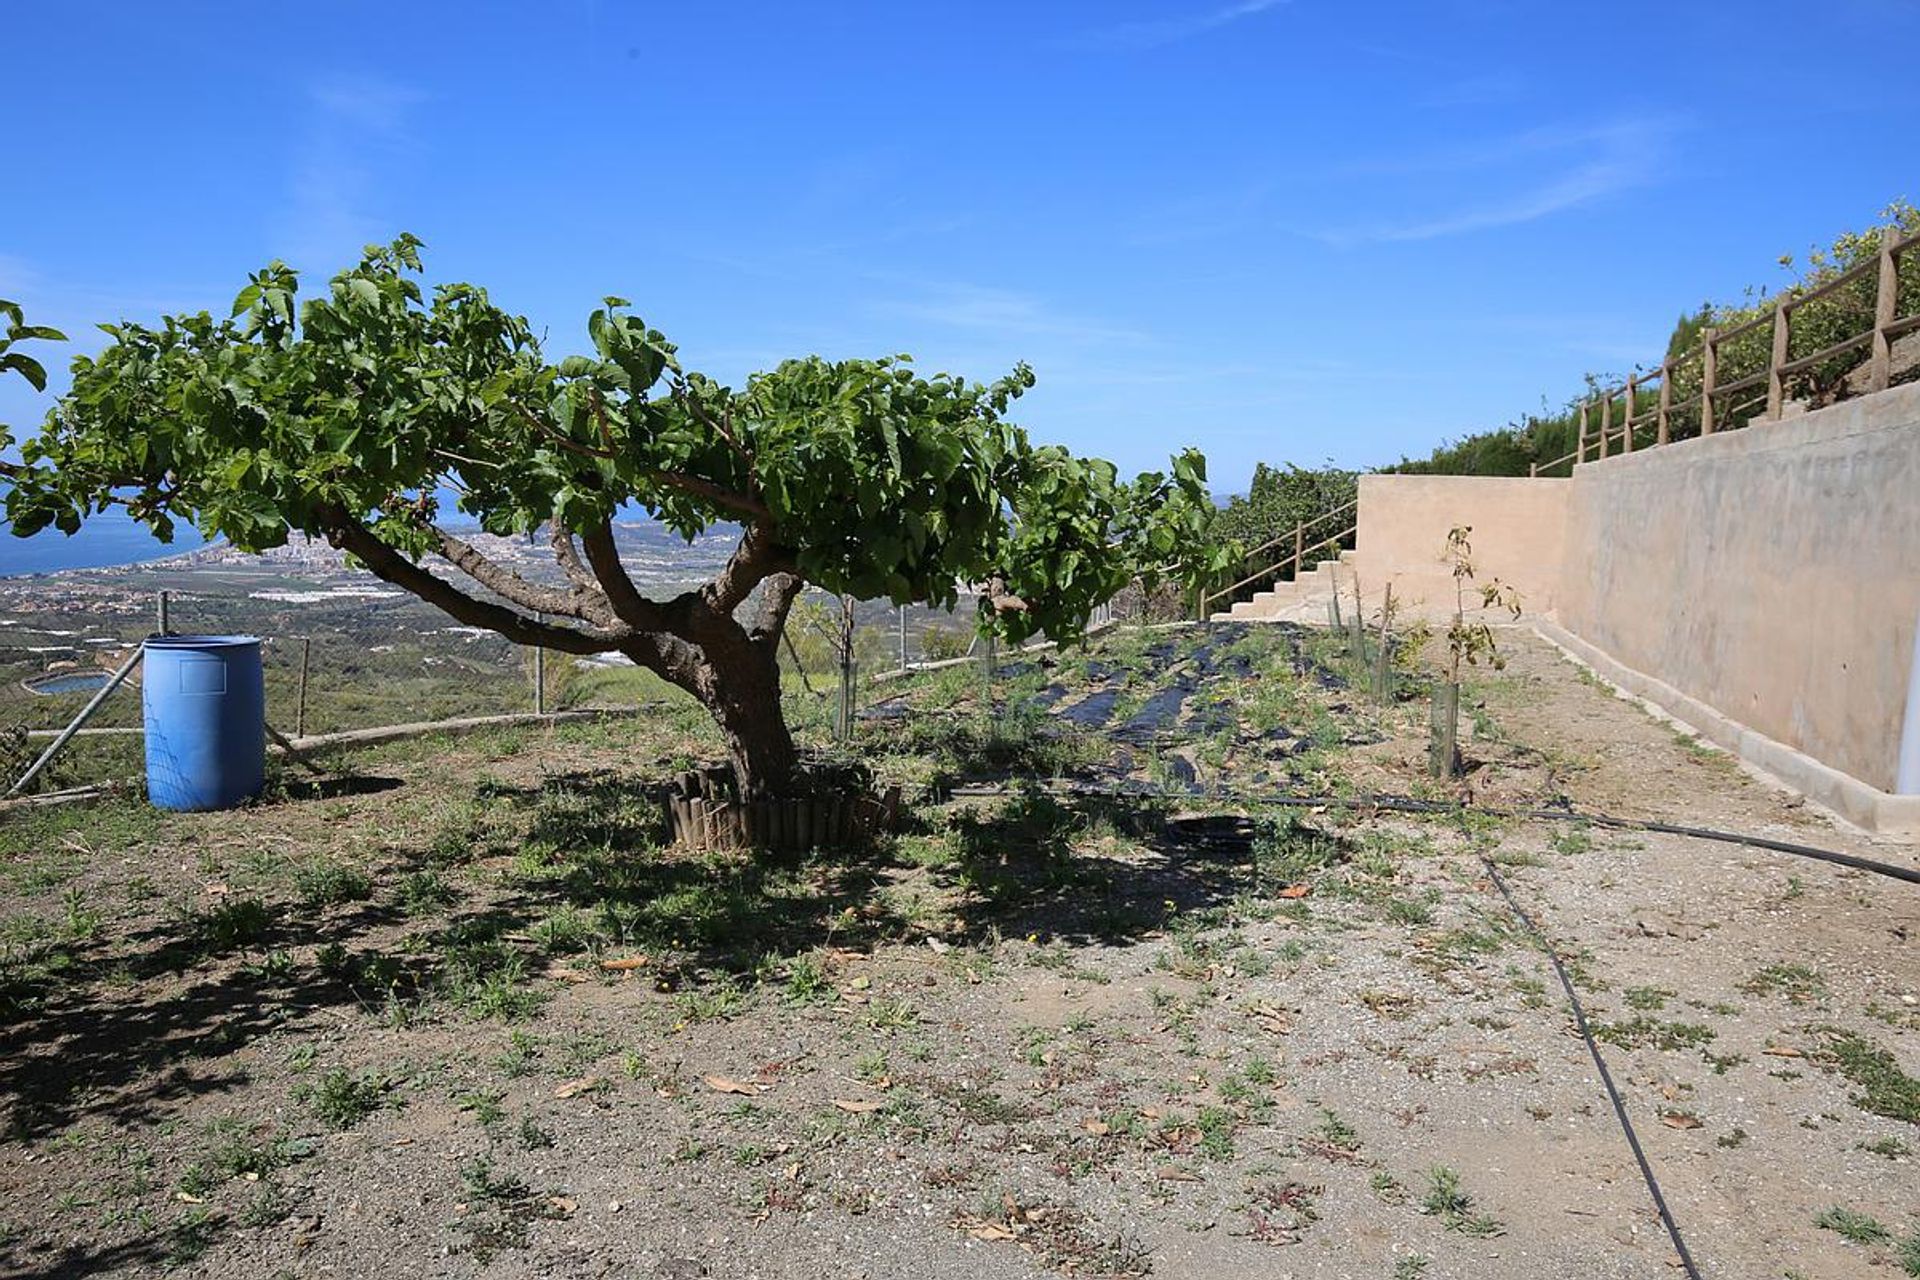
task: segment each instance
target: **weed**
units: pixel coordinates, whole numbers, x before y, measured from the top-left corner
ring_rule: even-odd
[[[1622,993],[1623,998],[1628,1006],[1636,1010],[1655,1012],[1663,1010],[1667,1004],[1677,993],[1670,989],[1654,986],[1625,988]]]
[[[295,866],[291,874],[293,888],[300,901],[309,908],[318,908],[347,902],[368,900],[372,894],[372,880],[361,868],[323,857],[308,860]]]
[[[1428,1190],[1422,1200],[1422,1212],[1440,1217],[1444,1229],[1477,1238],[1490,1238],[1504,1233],[1504,1226],[1491,1217],[1475,1211],[1473,1199],[1465,1190],[1456,1171],[1442,1166],[1428,1171]]]
[[[1385,1204],[1398,1206],[1406,1202],[1407,1194],[1403,1185],[1391,1173],[1381,1170],[1374,1173],[1369,1180],[1369,1187],[1375,1197]]]
[[[1634,1049],[1648,1046],[1665,1051],[1702,1048],[1716,1037],[1716,1031],[1703,1025],[1661,1020],[1641,1015],[1625,1021],[1598,1024],[1593,1030],[1596,1038],[1626,1049]]]
[[[369,1072],[351,1073],[340,1066],[328,1071],[316,1081],[299,1083],[293,1090],[294,1099],[306,1105],[324,1123],[336,1130],[349,1129],[385,1105],[393,1085],[389,1077]]]
[[[1204,1107],[1199,1112],[1196,1123],[1200,1133],[1200,1150],[1211,1159],[1224,1160],[1232,1158],[1234,1151],[1234,1134],[1238,1122],[1232,1112],[1224,1108]]]
[[[188,925],[190,933],[199,948],[209,954],[217,955],[255,947],[267,938],[274,928],[275,920],[272,910],[259,898],[243,897],[230,900],[208,910],[189,917]]]
[[[1872,1245],[1886,1242],[1891,1239],[1891,1232],[1881,1223],[1869,1215],[1836,1206],[1822,1212],[1814,1218],[1814,1226],[1832,1231],[1851,1243],[1862,1245]]]
[[[1888,1137],[1858,1144],[1861,1150],[1890,1159],[1900,1159],[1910,1154],[1910,1148],[1900,1139]]]
[[[549,954],[568,954],[587,950],[597,936],[597,931],[588,915],[572,904],[563,904],[551,910],[529,931],[534,940]]]
[[[1739,985],[1739,990],[1747,994],[1763,996],[1778,994],[1794,1005],[1801,1006],[1824,996],[1824,981],[1819,971],[1803,964],[1777,963],[1762,968]]]
[[[394,897],[395,903],[405,915],[416,917],[431,914],[452,904],[457,898],[456,892],[439,871],[424,869],[410,873],[396,885]]]
[[[1422,1280],[1426,1275],[1432,1259],[1424,1255],[1409,1255],[1396,1262],[1393,1274],[1393,1280]]]
[[[1837,1069],[1863,1091],[1852,1098],[1856,1106],[1871,1113],[1914,1124],[1920,1124],[1920,1079],[1906,1075],[1899,1067],[1891,1052],[1851,1032],[1828,1031],[1827,1051]]]
[[[784,997],[789,1003],[798,1004],[829,1002],[835,998],[831,980],[824,965],[818,957],[808,955],[796,957],[787,963]]]

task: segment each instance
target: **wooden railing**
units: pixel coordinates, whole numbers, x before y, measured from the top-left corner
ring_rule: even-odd
[[[1782,417],[1792,380],[1808,374],[1824,389],[1838,388],[1865,363],[1867,392],[1886,390],[1892,379],[1892,345],[1897,338],[1920,329],[1920,313],[1900,316],[1900,258],[1920,244],[1920,232],[1903,236],[1890,227],[1882,233],[1877,259],[1862,263],[1806,292],[1782,295],[1768,313],[1725,330],[1705,329],[1700,346],[1579,403],[1577,448],[1557,459],[1529,466],[1530,476],[1547,475],[1560,466],[1671,443],[1674,439],[1737,428],[1757,418],[1772,420]],[[1868,277],[1872,277],[1872,323],[1807,354],[1794,355],[1795,312],[1853,290],[1864,304]],[[1727,356],[1755,346],[1770,331],[1770,344],[1759,367],[1738,377],[1724,378]],[[1863,347],[1869,348],[1864,361],[1844,359]],[[1675,400],[1676,386],[1691,393]]]
[[[1264,579],[1277,579],[1283,571],[1291,570],[1290,576],[1297,578],[1308,555],[1324,558],[1320,553],[1332,549],[1336,553],[1343,543],[1356,533],[1357,499],[1301,523],[1291,530],[1247,551],[1242,558],[1242,565],[1261,561],[1276,551],[1290,548],[1290,552],[1269,562],[1265,566],[1229,585],[1201,595],[1200,616],[1206,618],[1220,601],[1232,601],[1240,591]],[[1324,532],[1329,526],[1338,530],[1330,534]]]

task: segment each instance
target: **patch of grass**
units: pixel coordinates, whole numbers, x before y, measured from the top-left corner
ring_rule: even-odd
[[[242,897],[229,900],[207,910],[192,914],[188,921],[188,932],[199,949],[209,954],[216,955],[256,948],[270,936],[275,926],[274,912],[264,901],[253,897]]]
[[[1663,1010],[1671,999],[1675,998],[1677,993],[1673,990],[1655,986],[1628,987],[1621,993],[1628,1007],[1641,1011],[1654,1012]]]
[[[451,905],[457,898],[457,893],[440,872],[430,869],[424,869],[409,874],[400,881],[394,892],[395,905],[406,915],[416,917],[432,914]]]
[[[1426,1275],[1432,1259],[1424,1255],[1409,1255],[1397,1260],[1392,1274],[1393,1280],[1422,1280]]]
[[[387,1076],[371,1072],[351,1073],[341,1066],[330,1070],[316,1080],[299,1084],[293,1090],[293,1098],[308,1107],[320,1121],[337,1130],[349,1129],[385,1105],[394,1084]]]
[[[1255,881],[1257,887],[1282,887],[1305,880],[1351,858],[1353,850],[1349,840],[1309,823],[1293,812],[1285,812],[1262,824],[1252,842],[1252,857]]]
[[[371,877],[361,868],[330,858],[321,857],[307,860],[294,866],[291,873],[292,886],[296,895],[305,907],[314,908],[370,899],[373,887]]]
[[[1828,1031],[1827,1052],[1836,1068],[1863,1092],[1853,1096],[1852,1101],[1864,1111],[1920,1126],[1920,1080],[1904,1074],[1890,1051],[1852,1032]]]
[[[1909,1155],[1911,1151],[1907,1144],[1896,1138],[1888,1137],[1858,1144],[1861,1150],[1890,1159],[1899,1159]]]
[[[565,903],[552,909],[528,931],[536,942],[549,954],[569,954],[588,950],[599,934],[590,917],[573,904]]]
[[[1738,989],[1747,994],[1763,996],[1778,994],[1790,1003],[1799,1006],[1820,999],[1825,993],[1824,981],[1819,971],[1809,966],[1795,963],[1776,963],[1764,967],[1742,982]]]
[[[1230,1160],[1234,1153],[1234,1133],[1238,1123],[1233,1113],[1225,1108],[1202,1107],[1195,1122],[1200,1134],[1200,1150],[1213,1160]]]
[[[1422,1212],[1439,1217],[1444,1229],[1476,1238],[1490,1238],[1504,1234],[1505,1227],[1492,1217],[1475,1210],[1473,1198],[1466,1192],[1456,1171],[1443,1165],[1429,1171],[1427,1191],[1422,1201]]]
[[[1823,1211],[1814,1218],[1814,1226],[1832,1231],[1851,1243],[1864,1246],[1885,1243],[1893,1237],[1889,1229],[1870,1215],[1836,1206]]]
[[[1624,1021],[1597,1024],[1593,1030],[1596,1038],[1626,1049],[1651,1047],[1664,1051],[1702,1048],[1715,1039],[1717,1033],[1705,1025],[1662,1020],[1642,1015]]]

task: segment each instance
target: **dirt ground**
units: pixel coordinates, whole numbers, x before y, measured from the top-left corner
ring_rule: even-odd
[[[1508,666],[1468,687],[1462,790],[1425,777],[1427,703],[1418,677],[1377,707],[1331,638],[1280,625],[1132,632],[1001,672],[987,713],[978,667],[888,685],[861,725],[856,754],[915,799],[908,829],[868,851],[772,860],[663,850],[651,785],[713,748],[698,713],[388,747],[337,760],[327,782],[285,778],[261,805],[224,815],[155,815],[132,800],[0,817],[0,1120],[0,1271],[7,1275],[825,1277],[1672,1277],[1678,1263],[1549,966],[1491,883],[1489,859],[1568,964],[1662,1188],[1704,1276],[1835,1280],[1920,1274],[1920,890],[1893,880],[1738,846],[1589,826],[1260,804],[1280,792],[1563,806],[1748,831],[1920,866],[1920,852],[1846,829],[1601,687],[1528,632],[1503,634]]]

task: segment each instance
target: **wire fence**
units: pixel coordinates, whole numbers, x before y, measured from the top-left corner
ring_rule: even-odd
[[[616,656],[586,658],[522,648],[486,629],[463,626],[410,594],[359,576],[322,583],[277,580],[156,588],[133,576],[0,580],[0,792],[4,792],[151,634],[247,635],[260,638],[267,723],[287,739],[463,718],[643,703],[676,695],[662,680]],[[791,618],[781,658],[795,688],[830,698],[850,669],[859,681],[969,652],[974,601],[964,598],[953,611],[854,601],[848,614],[839,598],[812,590]],[[135,778],[142,769],[140,665],[109,695],[33,787],[34,791]]]

